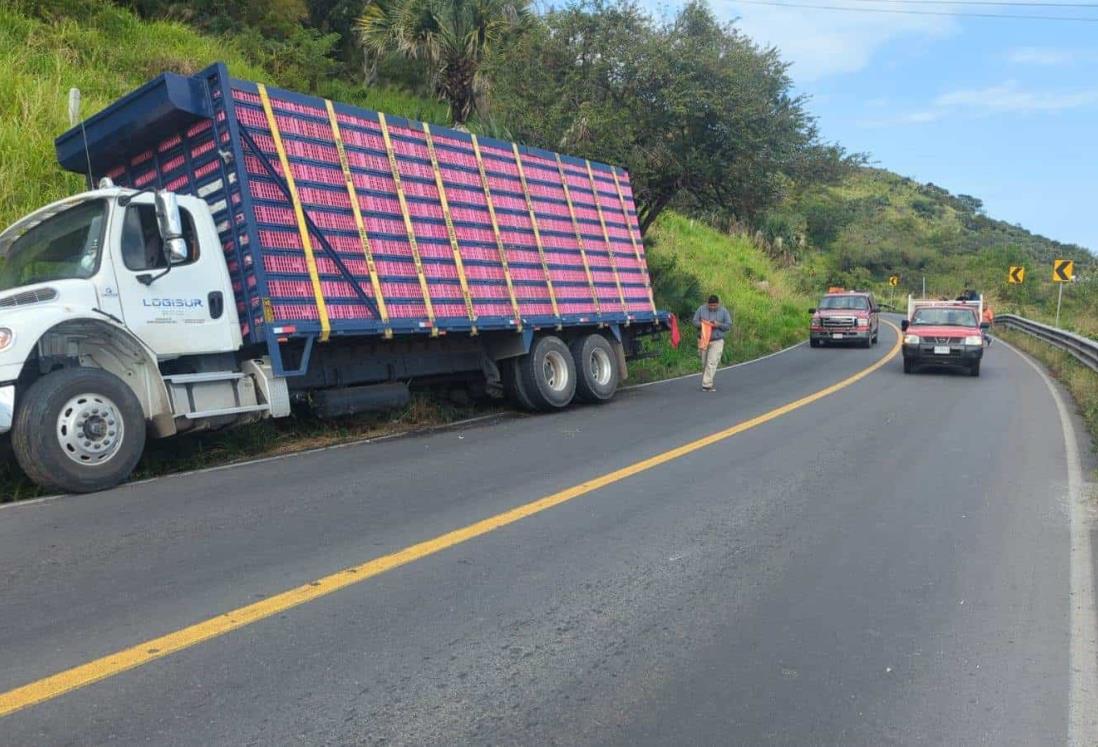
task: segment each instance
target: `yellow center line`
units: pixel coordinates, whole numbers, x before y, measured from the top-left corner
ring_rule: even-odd
[[[874,364],[851,376],[816,392],[720,431],[464,527],[318,579],[298,587],[35,681],[0,694],[0,718],[140,666],[333,593],[342,589],[457,545],[720,442],[801,408],[848,387],[879,369],[895,358],[901,347],[899,329],[889,322],[883,322],[897,331],[897,341],[891,350]]]

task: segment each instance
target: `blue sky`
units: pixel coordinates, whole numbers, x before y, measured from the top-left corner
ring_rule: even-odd
[[[753,5],[727,0],[710,0],[712,9],[724,20],[738,19],[738,27],[757,41],[777,47],[789,62],[798,89],[812,97],[808,108],[817,116],[824,137],[870,155],[874,164],[916,179],[982,198],[988,214],[1064,242],[1078,243],[1098,253],[1098,24],[841,12]],[[1026,13],[1098,17],[1098,8],[1058,9],[924,5],[916,9],[1019,14]],[[891,8],[912,6],[880,5],[854,0],[788,0],[807,4]],[[667,3],[647,0],[652,9],[667,12]]]

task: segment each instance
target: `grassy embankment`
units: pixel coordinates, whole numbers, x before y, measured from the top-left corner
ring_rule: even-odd
[[[1098,374],[1079,363],[1073,356],[1029,335],[1019,331],[998,327],[994,334],[1040,361],[1056,379],[1060,381],[1072,396],[1088,431],[1091,436],[1093,446],[1098,449]]]
[[[109,5],[85,4],[85,15],[78,21],[62,18],[47,22],[10,6],[0,9],[0,224],[5,225],[33,209],[84,188],[81,176],[61,171],[54,158],[53,138],[68,127],[67,97],[70,86],[82,89],[85,113],[90,114],[164,70],[191,73],[215,61],[225,61],[234,75],[278,83],[276,76],[249,61],[230,39],[204,37],[181,24],[141,21],[128,11]],[[673,257],[703,292],[720,292],[737,314],[737,328],[725,353],[727,360],[740,360],[774,350],[803,337],[806,301],[797,298],[762,254],[742,240],[731,239],[687,219],[668,214],[654,230],[656,258]],[[419,395],[404,411],[324,422],[307,414],[226,431],[152,442],[134,477],[140,478],[422,428],[493,411],[483,406],[455,405]],[[317,94],[409,117],[443,122],[446,107],[396,90],[357,88],[341,81],[327,81]],[[634,368],[634,380],[647,380],[697,369],[693,332],[685,327],[683,345],[677,353],[661,345],[659,356]],[[7,450],[0,449],[0,502],[37,496],[40,492],[23,477]]]

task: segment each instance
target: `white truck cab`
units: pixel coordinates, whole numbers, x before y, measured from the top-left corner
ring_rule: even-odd
[[[11,431],[13,449],[23,469],[38,483],[66,491],[95,490],[118,482],[131,472],[142,452],[147,425],[158,436],[289,412],[284,380],[275,382],[264,360],[237,361],[243,341],[231,281],[208,205],[199,198],[117,188],[105,182],[103,188],[63,199],[32,213],[0,233],[0,433]]]

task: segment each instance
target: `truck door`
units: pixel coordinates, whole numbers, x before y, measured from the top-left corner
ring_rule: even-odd
[[[117,210],[118,220],[113,221],[115,241],[111,242],[123,317],[127,327],[161,357],[236,350],[241,343],[236,310],[220,246],[208,215],[196,214],[192,205],[180,207],[187,250],[186,260],[169,266],[159,232],[152,195],[140,195],[132,203]]]

